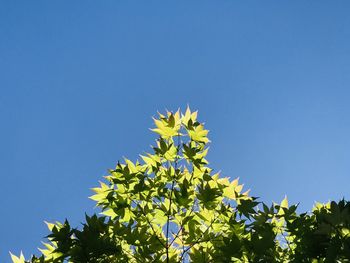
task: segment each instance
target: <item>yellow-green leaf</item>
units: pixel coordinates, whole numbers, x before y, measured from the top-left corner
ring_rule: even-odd
[[[11,258],[13,263],[25,263],[25,259],[23,254],[21,251],[20,256],[21,257],[18,257],[14,255],[10,252]]]

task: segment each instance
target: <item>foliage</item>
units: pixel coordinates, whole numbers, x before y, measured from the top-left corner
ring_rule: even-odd
[[[350,254],[350,203],[344,200],[327,204],[317,204],[312,213],[296,214],[297,205],[288,206],[287,197],[279,204],[266,205],[249,195],[249,191],[243,191],[243,185],[236,179],[232,181],[213,172],[206,159],[209,140],[208,133],[203,124],[197,121],[197,112],[191,112],[189,107],[184,114],[180,112],[161,114],[154,121],[156,127],[152,130],[159,135],[152,153],[147,153],[141,156],[141,161],[133,162],[127,159],[110,170],[105,182],[93,189],[94,193],[91,197],[101,209],[101,215],[86,216],[86,220],[81,230],[71,228],[68,221],[61,223],[47,223],[51,233],[48,237],[39,257],[34,256],[26,262],[22,253],[19,258],[11,254],[13,262],[18,263],[30,262],[34,263],[45,262],[204,262],[337,262],[349,262]]]

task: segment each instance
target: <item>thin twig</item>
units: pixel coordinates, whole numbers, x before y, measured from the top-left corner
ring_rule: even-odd
[[[140,204],[139,204],[132,200],[132,201],[141,211],[145,218],[147,222],[151,228],[156,238],[165,249],[166,247],[166,246],[161,240],[158,236],[158,235],[150,221],[148,219],[146,214]]]
[[[200,239],[202,238],[199,238],[195,241],[183,251],[180,259],[181,262],[186,252],[191,249],[194,245],[204,242],[207,242],[213,240],[211,239],[204,241]],[[215,221],[218,218],[214,218],[210,224],[208,225],[206,229],[203,233],[203,235],[206,233]]]

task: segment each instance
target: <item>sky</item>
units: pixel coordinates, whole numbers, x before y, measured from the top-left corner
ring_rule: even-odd
[[[84,214],[98,213],[94,202],[88,199],[100,179],[124,157],[135,160],[154,143],[156,136],[148,129],[153,127],[152,118],[159,111],[185,109],[187,104],[194,110],[199,110],[199,120],[206,123],[211,141],[208,159],[212,168],[233,179],[238,177],[252,195],[267,203],[280,201],[287,195],[290,203],[298,203],[301,212],[310,210],[315,201],[325,202],[350,197],[349,189],[350,177],[350,30],[349,1],[140,1],[13,1],[0,1],[0,163],[1,171],[0,214],[0,262],[10,262],[9,251],[18,254],[22,250],[27,257],[36,252],[48,232],[44,222],[69,219],[72,226],[79,226],[84,219]]]

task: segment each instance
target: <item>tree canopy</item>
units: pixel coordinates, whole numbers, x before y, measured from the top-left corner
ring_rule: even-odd
[[[99,215],[86,216],[82,228],[72,228],[67,220],[63,222],[46,223],[50,231],[40,255],[34,256],[27,260],[23,255],[17,256],[11,254],[13,263],[100,262],[129,262],[133,263],[158,262],[277,262],[350,262],[350,202],[343,200],[325,204],[317,203],[310,213],[297,214],[297,205],[289,205],[286,197],[279,203],[267,205],[250,195],[237,178],[233,180],[213,171],[206,159],[209,144],[208,133],[203,124],[197,120],[197,113],[187,108],[184,114],[179,111],[160,114],[154,121],[155,127],[151,130],[159,135],[151,153],[144,153],[136,163],[126,159],[122,162],[118,162],[114,169],[110,169],[104,181],[92,189],[94,193],[90,198],[96,202],[101,211]]]

